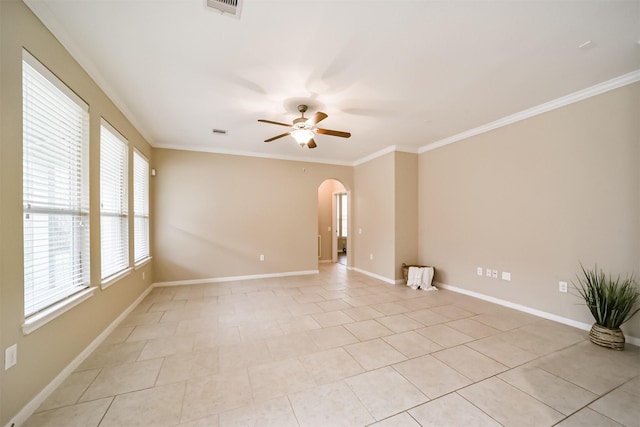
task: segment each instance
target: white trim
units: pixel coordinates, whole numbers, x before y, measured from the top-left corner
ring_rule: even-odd
[[[486,301],[540,317],[546,319],[571,326],[582,330],[589,331],[593,325],[577,321],[540,310],[501,299],[465,289],[450,285],[438,282],[434,282],[438,287],[458,293],[466,295]],[[636,346],[640,346],[640,338],[631,336],[625,336],[625,341],[628,343]]]
[[[128,147],[129,143],[127,138],[119,131],[108,121],[103,117],[102,116],[100,117],[101,121],[101,127],[105,128],[110,132],[127,147],[127,153],[128,151]]]
[[[402,280],[398,281],[398,280],[388,278],[368,271],[355,267],[346,267],[350,270],[353,270],[357,272],[377,279],[387,283],[395,285],[396,284],[401,283],[404,281]]]
[[[127,267],[127,268],[106,278],[102,281],[100,286],[103,291],[121,279],[127,276],[133,271],[133,267]]]
[[[81,364],[116,328],[140,303],[149,293],[153,289],[150,285],[127,309],[123,312],[99,335],[67,366],[46,386],[7,423],[5,427],[10,427],[14,425],[19,426],[25,423],[27,420],[40,406],[68,377],[72,373],[78,368]]]
[[[43,76],[46,80],[74,102],[85,112],[89,112],[89,105],[60,78],[55,74],[35,57],[27,50],[23,47],[22,52],[22,60]]]
[[[174,281],[160,282],[156,282],[151,285],[154,287],[177,286],[197,284],[208,283],[214,283],[246,280],[268,278],[282,277],[304,275],[308,275],[319,274],[319,270],[308,270],[306,271],[298,271],[277,273],[250,275],[221,277]]]
[[[370,161],[377,158],[393,152],[402,152],[413,153],[415,154],[419,152],[415,147],[402,146],[396,145],[392,145],[371,154],[355,161],[350,164],[353,166],[357,166]]]
[[[148,132],[146,127],[142,126],[142,122],[138,118],[118,94],[103,76],[99,67],[96,66],[77,44],[74,37],[70,36],[64,25],[61,24],[55,14],[47,4],[43,2],[35,0],[26,0],[25,3],[28,7],[54,36],[63,46],[66,50],[81,66],[81,67],[116,106],[143,137],[147,141],[153,141],[150,137],[152,134]]]
[[[137,262],[134,266],[134,270],[136,270],[136,271],[143,267],[147,264],[151,262],[153,258],[152,256],[147,256],[149,257],[146,257]]]
[[[27,335],[38,329],[91,297],[92,297],[97,287],[88,287],[56,303],[51,306],[28,317],[22,325],[23,334]]]
[[[319,260],[318,263],[322,264],[327,263],[335,263],[331,260]]]
[[[600,94],[640,81],[640,69],[579,91],[534,107],[519,112],[475,128],[466,131],[421,147],[418,151],[419,154],[439,148],[471,137],[539,115]]]

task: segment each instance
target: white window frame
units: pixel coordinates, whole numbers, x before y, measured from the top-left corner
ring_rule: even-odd
[[[23,333],[29,333],[92,296],[95,289],[90,284],[89,163],[89,107],[84,101],[27,51],[23,50],[22,60],[23,92],[23,220],[24,262],[24,316]]]
[[[101,287],[104,289],[128,274],[131,270],[129,252],[128,165],[129,149],[127,139],[102,117],[100,132],[100,202],[101,232]]]
[[[149,217],[149,203],[150,167],[149,160],[138,150],[134,148],[133,153],[133,199],[134,206],[133,210],[134,224],[134,263],[136,267],[140,267],[151,259],[150,244]],[[139,170],[140,165],[144,166],[144,170]],[[138,163],[142,161],[145,163]]]

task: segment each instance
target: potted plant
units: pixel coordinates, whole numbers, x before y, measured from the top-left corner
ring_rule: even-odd
[[[578,276],[576,290],[584,300],[595,320],[590,332],[590,338],[592,342],[598,345],[618,350],[623,350],[625,341],[624,335],[620,328],[621,325],[630,319],[639,311],[640,307],[634,309],[640,295],[637,290],[634,276],[630,275],[623,279],[618,276],[615,280],[610,276],[606,277],[604,272],[596,267],[592,270],[586,269],[581,264],[582,276]]]

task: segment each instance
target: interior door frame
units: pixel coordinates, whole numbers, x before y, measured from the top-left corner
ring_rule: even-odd
[[[338,260],[337,257],[337,236],[338,232],[337,221],[337,198],[343,192],[333,192],[332,195],[332,242],[331,247],[332,254],[331,261],[336,264]]]
[[[332,255],[331,259],[333,263],[338,263],[337,250],[338,228],[338,220],[337,207],[338,205],[337,198],[343,194],[346,194],[347,203],[348,205],[347,230],[349,230],[350,218],[349,214],[351,207],[349,191],[341,191],[337,192],[332,192],[332,227],[333,231],[332,236]],[[348,232],[346,247],[347,245],[347,254],[349,254],[350,240],[349,234]],[[348,265],[348,259],[347,262]]]

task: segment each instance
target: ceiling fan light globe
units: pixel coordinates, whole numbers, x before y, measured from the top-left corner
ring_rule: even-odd
[[[305,129],[298,129],[291,132],[291,136],[296,140],[296,142],[302,146],[306,145],[309,141],[313,138],[314,134],[311,130]]]

